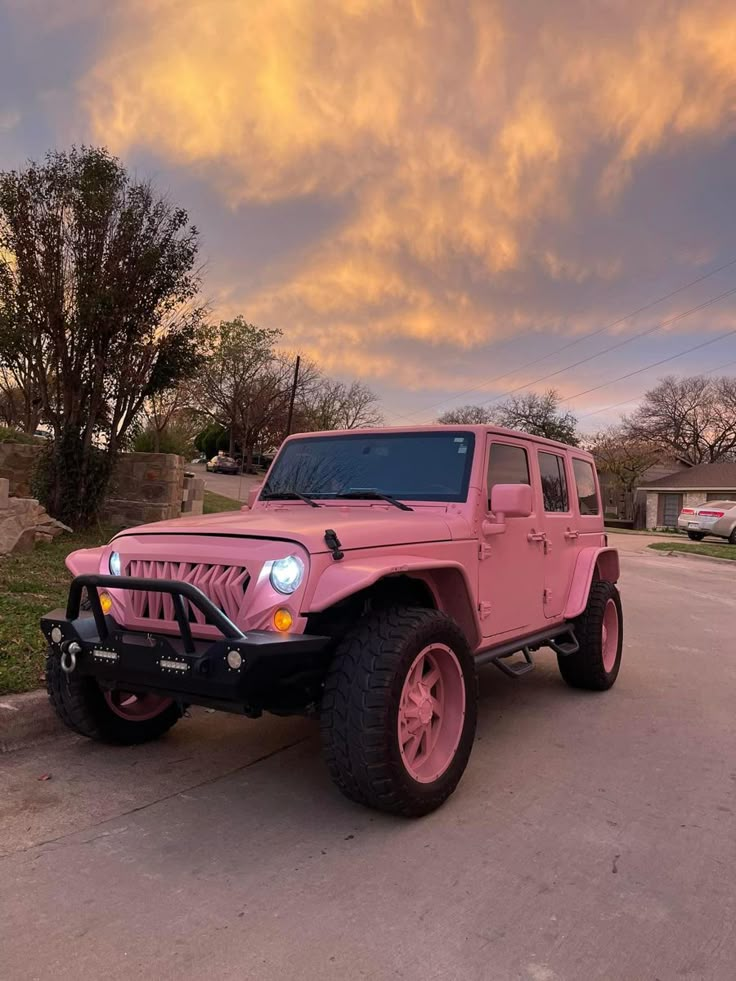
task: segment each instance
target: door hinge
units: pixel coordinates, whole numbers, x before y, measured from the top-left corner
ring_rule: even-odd
[[[546,587],[543,592],[543,597],[544,603],[549,603],[552,599],[552,590]]]
[[[492,546],[488,543],[482,541],[479,545],[479,559],[482,561],[490,557],[492,550]]]
[[[480,602],[478,605],[478,609],[480,614],[480,618],[483,619],[487,618],[492,612],[492,604],[488,602]]]

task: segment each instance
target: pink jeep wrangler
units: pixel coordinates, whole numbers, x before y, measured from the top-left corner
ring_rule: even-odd
[[[483,425],[321,433],[293,436],[284,442],[263,484],[243,511],[165,521],[120,532],[107,546],[73,552],[66,561],[74,576],[66,611],[54,610],[41,620],[50,647],[47,672],[50,701],[66,725],[91,738],[119,744],[142,743],[165,733],[192,703],[257,717],[262,713],[319,715],[327,765],[337,786],[349,799],[390,812],[417,816],[432,811],[453,792],[466,768],[477,724],[476,668],[491,663],[513,678],[533,669],[532,653],[549,646],[556,654],[563,679],[576,688],[606,690],[616,682],[623,647],[618,554],[606,544],[596,470],[588,453],[565,445]]]

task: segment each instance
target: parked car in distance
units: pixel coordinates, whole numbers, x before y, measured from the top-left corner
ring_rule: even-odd
[[[233,458],[224,454],[219,454],[207,462],[206,467],[207,472],[229,474],[238,474],[240,471],[240,464]]]
[[[721,501],[708,501],[694,508],[684,507],[678,519],[678,529],[686,532],[689,538],[694,541],[702,541],[707,535],[725,539],[731,544],[736,545],[736,501],[728,500]]]
[[[285,440],[265,480],[244,510],[174,519],[121,531],[105,546],[75,551],[66,559],[73,579],[67,607],[46,614],[40,624],[49,644],[46,675],[51,704],[68,727],[95,740],[125,745],[160,738],[194,703],[257,718],[264,712],[319,718],[326,764],[338,789],[353,801],[398,815],[419,816],[438,808],[458,786],[473,747],[478,707],[477,668],[490,664],[514,680],[532,670],[538,650],[552,649],[563,680],[573,688],[603,691],[613,687],[621,664],[623,627],[617,550],[608,546],[594,460],[585,450],[491,426],[438,426],[294,435]],[[548,730],[546,715],[562,703],[552,689],[546,707],[535,714],[540,741]],[[600,703],[589,709],[573,701],[582,713],[589,726]],[[87,591],[91,613],[79,611],[83,590]],[[519,766],[519,759],[497,759],[498,766]]]
[[[251,462],[253,466],[264,469],[264,470],[268,469],[273,461],[275,455],[271,454],[254,453]]]

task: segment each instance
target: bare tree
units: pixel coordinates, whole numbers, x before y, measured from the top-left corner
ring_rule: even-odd
[[[33,434],[37,428],[41,417],[41,400],[39,388],[35,382],[33,373],[27,359],[22,352],[11,348],[3,359],[3,363],[0,367],[0,409],[5,425],[20,429],[27,434]]]
[[[306,395],[305,403],[301,409],[301,428],[315,431],[365,428],[383,425],[383,417],[378,407],[378,398],[369,388],[359,381],[355,381],[349,384],[321,377]]]
[[[555,389],[549,389],[544,394],[532,393],[513,396],[494,410],[493,415],[498,424],[509,429],[520,430],[530,434],[560,441],[572,445],[578,445],[577,420],[574,414],[560,410],[561,397]]]
[[[494,412],[489,408],[482,405],[473,405],[469,404],[448,411],[442,414],[437,420],[439,424],[454,425],[482,425],[491,424],[494,420]]]
[[[172,427],[176,427],[179,437],[186,435],[192,442],[201,427],[202,414],[197,408],[193,398],[192,386],[187,383],[154,394],[147,399],[143,406],[141,415],[146,431],[150,436],[153,452],[161,452],[162,438]]]
[[[624,430],[628,438],[647,443],[671,454],[683,457],[694,464],[710,463],[733,458],[736,453],[736,378],[699,376],[680,378],[668,376],[646,394],[636,411],[624,421]]]
[[[599,472],[610,474],[617,485],[624,492],[633,493],[645,472],[658,462],[661,457],[659,449],[651,443],[629,437],[621,427],[613,427],[593,435],[587,442],[587,447],[594,456]]]
[[[263,329],[247,323],[241,315],[232,320],[220,322],[209,334],[206,364],[193,387],[193,396],[198,407],[230,432],[230,453],[234,454],[236,442],[244,439],[250,426],[250,418],[256,414],[254,403],[257,397],[262,398],[276,358],[274,346],[280,336],[280,331]]]

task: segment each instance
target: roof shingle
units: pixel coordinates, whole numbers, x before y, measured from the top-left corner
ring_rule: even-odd
[[[723,463],[701,464],[684,471],[674,473],[656,480],[640,484],[641,489],[650,489],[654,490],[668,488],[697,491],[702,490],[725,490],[736,491],[736,462],[732,463]]]

